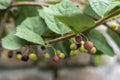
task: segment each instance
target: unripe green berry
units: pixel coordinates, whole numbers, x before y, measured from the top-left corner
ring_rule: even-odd
[[[73,50],[70,52],[70,56],[74,56],[78,55],[78,50]]]
[[[43,53],[45,54],[43,55],[45,59],[49,59],[50,58],[50,54],[46,52],[47,53]]]
[[[70,49],[74,50],[77,49],[77,45],[74,43],[73,42],[70,46]]]
[[[85,49],[83,45],[79,48],[80,52],[83,52],[87,53],[89,51]]]
[[[65,58],[65,54],[64,53],[60,53],[59,56],[62,60],[63,59]]]
[[[17,60],[22,60],[22,55],[21,54],[17,54],[16,57]]]
[[[112,23],[111,26],[111,28],[115,29],[117,26],[117,24],[116,23]]]
[[[89,52],[93,54],[97,53],[96,52],[96,48],[94,46]]]
[[[36,54],[34,53],[30,53],[29,55],[29,59],[34,61],[38,60],[38,58]]]
[[[86,42],[82,40],[81,43],[81,45],[84,45],[85,43]]]

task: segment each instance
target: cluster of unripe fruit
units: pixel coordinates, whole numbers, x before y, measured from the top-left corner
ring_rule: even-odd
[[[70,44],[71,53],[70,51],[70,56],[74,56],[78,54],[80,50],[80,52],[81,52],[95,54],[96,53],[96,49],[93,43],[90,41],[89,40],[85,41],[82,39],[84,38],[83,35],[80,34],[78,35],[74,38],[72,38],[71,45]]]
[[[117,31],[120,31],[120,25],[115,22],[114,22],[109,26],[112,28]]]
[[[29,60],[36,61],[40,58],[39,57],[35,52],[31,52],[28,54],[23,54],[23,53],[19,51],[15,53],[17,54],[15,55],[17,60],[27,62]],[[61,59],[64,59],[65,58],[65,54],[59,50],[55,50],[54,53],[55,53],[54,56],[51,57],[50,53],[49,53],[45,51],[43,55],[44,59],[48,59],[52,58],[53,61],[57,62]],[[8,57],[11,58],[13,57],[13,53],[11,50],[8,54]]]

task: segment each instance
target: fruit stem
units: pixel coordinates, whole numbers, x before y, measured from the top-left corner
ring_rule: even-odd
[[[88,41],[90,40],[82,33],[79,34],[81,35]]]

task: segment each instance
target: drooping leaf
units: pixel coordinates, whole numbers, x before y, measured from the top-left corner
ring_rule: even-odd
[[[0,9],[5,9],[10,5],[11,1],[12,0],[0,0]]]
[[[66,0],[65,0],[60,3],[53,6],[46,10],[48,13],[53,14],[62,22],[66,25],[72,29],[70,30],[72,30],[77,33],[81,32],[89,28],[94,25],[94,20],[88,16],[82,13],[82,11],[76,6],[78,5],[76,5],[70,1]]]
[[[44,9],[39,9],[38,12],[39,10],[39,15],[44,19],[49,29],[58,34],[63,34],[67,33],[71,31],[69,27],[68,27],[57,19],[58,18],[55,18],[52,14],[48,13],[48,9],[44,7]]]
[[[37,8],[32,6],[23,6],[19,8],[17,14],[15,22],[16,25],[20,25],[24,19],[26,19],[28,17],[34,17],[38,15]]]
[[[95,19],[100,19],[100,16],[95,13],[93,9],[92,9],[90,5],[88,5],[84,8],[83,12],[84,10],[84,13],[94,18]]]
[[[105,12],[106,12],[107,8],[109,5],[110,3],[111,5],[112,0],[89,0],[90,5],[95,12],[100,16],[102,16],[100,17],[104,16]]]
[[[95,30],[91,30],[88,34],[89,35],[87,35],[89,39],[93,42],[96,48],[103,53],[111,56],[115,54],[114,53],[112,49],[108,43],[105,38],[99,31]]]
[[[34,16],[36,17],[31,17],[27,18],[21,23],[19,27],[27,28],[28,29],[40,35],[41,35],[45,32],[46,28],[45,21],[44,23],[43,19],[38,16]]]
[[[107,29],[107,32],[115,42],[119,47],[120,49],[120,36],[114,32],[109,29]]]
[[[29,42],[36,43],[37,44],[44,45],[45,44],[44,41],[41,36],[30,30],[24,27],[17,27],[17,31],[15,35],[16,35],[16,36],[28,41]]]
[[[105,14],[105,15],[110,14],[110,13],[113,9],[115,12],[115,7],[117,10],[117,7],[120,7],[120,1],[113,1],[115,2],[111,2],[107,8]]]
[[[14,50],[18,49],[24,46],[26,42],[26,41],[16,36],[15,37],[15,32],[11,32],[11,33],[6,36],[6,37],[2,39],[2,46],[7,49]]]

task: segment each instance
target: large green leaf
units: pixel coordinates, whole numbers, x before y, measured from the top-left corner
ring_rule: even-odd
[[[112,0],[89,0],[90,5],[95,12],[100,16],[102,16],[100,17],[104,16],[105,12],[106,12],[107,8],[109,5],[110,3],[111,5]]]
[[[115,2],[111,2],[107,8],[105,12],[105,15],[109,14],[110,13],[112,12],[110,11],[116,11],[114,10],[115,8],[118,9],[115,7],[120,7],[120,1],[113,1]]]
[[[37,44],[44,45],[45,44],[44,41],[41,36],[30,30],[25,27],[19,27],[21,26],[17,27],[17,31],[15,35],[23,39],[28,41],[29,42],[36,43]]]
[[[115,42],[119,47],[120,49],[120,36],[116,33],[109,29],[107,29],[107,32]]]
[[[0,9],[5,9],[10,5],[11,1],[12,0],[0,0]]]
[[[48,12],[49,9],[44,7],[43,9],[39,9],[38,12],[39,10],[39,15],[44,19],[49,29],[58,34],[63,34],[67,33],[71,31],[69,28],[70,27],[68,27],[64,24],[61,22],[51,14],[49,13]]]
[[[76,5],[70,1],[66,0],[62,1],[62,2],[51,7],[47,10],[48,12],[49,13],[54,14],[58,19],[69,27],[75,32],[78,33],[83,31],[89,28],[94,25],[94,20],[86,15],[82,13],[82,11],[76,6],[78,5]]]
[[[93,42],[96,48],[103,53],[108,55],[112,56],[114,53],[112,49],[109,45],[105,38],[99,31],[95,30],[91,30],[88,34],[89,35],[87,35],[89,39]]]
[[[18,49],[24,46],[26,42],[26,41],[14,35],[15,33],[16,32],[11,32],[11,33],[6,36],[6,37],[2,39],[2,46],[7,49],[14,50]]]
[[[24,28],[24,27],[40,35],[41,35],[45,32],[46,28],[45,21],[44,23],[43,19],[38,16],[34,17],[29,17],[24,20],[20,25],[19,27]]]
[[[38,15],[38,12],[36,7],[30,6],[23,6],[19,8],[17,14],[15,22],[16,25],[20,25],[23,21],[25,19],[28,17],[33,17]]]
[[[84,13],[90,16],[95,19],[100,19],[100,16],[96,14],[94,10],[92,9],[90,5],[88,5],[84,8],[83,12],[84,10]]]

